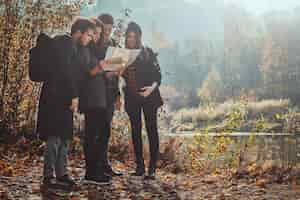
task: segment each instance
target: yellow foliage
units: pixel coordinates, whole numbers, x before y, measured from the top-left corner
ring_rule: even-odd
[[[51,34],[65,31],[69,26],[74,16],[79,15],[80,7],[86,2],[82,0],[76,0],[72,1],[64,0],[60,0],[40,1],[27,0],[23,1],[13,0],[8,1],[4,1],[0,5],[0,93],[0,125],[5,128],[8,132],[17,133],[22,128],[21,125],[32,125],[35,118],[35,111],[39,93],[40,84],[32,83],[28,78],[28,73],[29,49],[34,45],[37,35],[42,31]]]

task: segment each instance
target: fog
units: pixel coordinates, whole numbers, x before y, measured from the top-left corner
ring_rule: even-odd
[[[202,109],[198,106],[214,103],[222,103],[241,98],[245,98],[252,101],[261,101],[265,99],[275,99],[273,100],[287,99],[294,105],[299,105],[300,99],[300,47],[300,13],[300,2],[296,0],[175,0],[154,0],[150,1],[134,0],[99,0],[96,4],[82,10],[82,15],[89,16],[96,16],[102,13],[110,13],[116,18],[122,18],[122,11],[127,8],[131,9],[130,19],[142,25],[144,45],[152,47],[159,53],[159,60],[163,74],[163,81],[162,90],[168,101],[167,105],[171,111],[179,111],[183,109]]]
[[[299,6],[300,4],[300,2],[297,0],[224,0],[224,3],[227,4],[232,3],[240,5],[247,10],[252,13],[258,15],[268,12],[276,10],[282,10],[282,11],[286,10],[290,10],[295,8]],[[198,0],[190,0],[190,2],[199,2],[202,0],[196,1]]]

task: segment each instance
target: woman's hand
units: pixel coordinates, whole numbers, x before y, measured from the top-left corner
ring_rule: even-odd
[[[103,60],[100,60],[98,64],[98,67],[100,71],[102,71],[109,66],[109,64]]]
[[[89,71],[90,76],[96,76],[96,75],[104,70],[104,67],[105,69],[108,65],[104,60],[100,60],[96,66],[92,69]]]
[[[146,98],[146,97],[150,96],[150,94],[154,91],[158,84],[156,83],[158,82],[155,82],[151,85],[153,86],[148,86],[141,88],[142,92],[139,92],[140,95]]]
[[[118,64],[117,66],[116,64],[115,71],[110,71],[106,73],[106,77],[109,78],[113,76],[121,76],[125,69],[125,64]]]
[[[73,98],[71,103],[70,107],[69,107],[72,112],[77,112],[78,108],[78,98]]]
[[[118,96],[115,102],[115,109],[119,111],[121,110],[122,104],[121,98],[122,97]]]

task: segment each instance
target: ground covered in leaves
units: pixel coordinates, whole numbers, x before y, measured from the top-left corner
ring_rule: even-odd
[[[223,200],[247,199],[252,200],[287,200],[300,199],[300,186],[298,186],[299,174],[299,170],[293,169],[280,169],[270,166],[261,167],[253,165],[234,170],[218,170],[209,173],[204,171],[174,173],[168,168],[159,168],[156,180],[147,181],[127,175],[133,170],[133,162],[125,162],[113,161],[114,168],[124,172],[124,176],[113,178],[111,186],[94,186],[81,184],[81,180],[84,174],[84,163],[82,154],[78,153],[71,155],[69,165],[71,174],[75,177],[79,185],[78,190],[70,193],[53,191],[41,188],[43,159],[42,161],[42,149],[40,144],[32,144],[28,145],[21,141],[16,148],[0,146],[0,199],[7,200],[5,199],[38,200],[67,199],[74,200],[81,199],[98,200],[102,199],[107,200],[111,199],[134,200],[160,199],[173,200],[179,199],[186,200],[208,200],[212,199]]]

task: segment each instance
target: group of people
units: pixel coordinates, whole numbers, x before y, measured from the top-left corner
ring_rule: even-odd
[[[119,88],[119,78],[123,77],[126,83],[123,89],[124,95],[124,106],[130,120],[136,165],[136,170],[130,175],[137,176],[142,176],[147,179],[155,179],[156,164],[159,156],[159,140],[157,122],[157,110],[163,103],[159,90],[161,79],[160,67],[157,60],[157,55],[149,48],[142,46],[142,31],[139,25],[134,22],[129,23],[125,35],[125,49],[141,49],[140,53],[135,61],[124,70],[112,71],[105,70],[110,64],[104,59],[109,46],[119,46],[111,37],[114,23],[113,17],[109,14],[103,14],[96,18],[79,18],[71,25],[71,33],[54,37],[53,50],[55,54],[49,80],[45,81],[42,88],[39,104],[37,130],[40,136],[46,143],[44,157],[43,185],[50,185],[60,182],[72,186],[76,184],[67,170],[67,162],[68,146],[73,136],[73,113],[78,109],[85,117],[85,131],[83,144],[85,160],[85,181],[97,184],[108,184],[113,176],[122,176],[122,172],[114,171],[107,158],[112,119],[115,111],[122,106]],[[149,141],[150,151],[150,159],[147,174],[146,173],[143,155],[142,128],[142,112],[144,113],[145,123]]]

